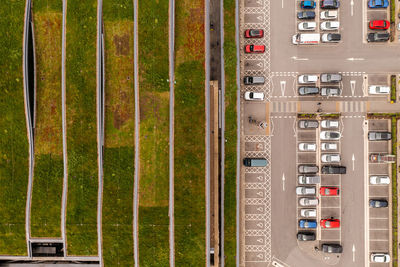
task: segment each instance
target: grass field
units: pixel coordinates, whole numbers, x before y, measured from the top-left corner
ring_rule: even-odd
[[[67,211],[66,215],[67,255],[97,255],[97,202],[98,180],[96,108],[96,43],[97,21],[97,1],[93,0],[84,1],[78,0],[69,0],[67,10],[66,79],[66,109],[67,131],[68,177]]]
[[[105,90],[105,143],[103,163],[104,171],[102,223],[102,233],[104,266],[134,266],[133,243],[133,195],[134,173],[134,114],[135,110],[134,99],[133,50],[133,1],[127,0],[122,1],[112,0],[104,0],[103,5],[103,10],[105,46],[105,73],[106,77]]]
[[[168,72],[169,68],[168,49],[168,0],[158,1],[139,1],[138,16],[139,59],[140,119],[140,161],[139,214],[139,260],[141,266],[169,266],[169,224],[168,209],[169,187],[169,93]]]
[[[35,28],[36,68],[37,74],[36,99],[36,106],[35,149],[35,159],[33,187],[31,209],[31,236],[36,237],[61,237],[61,202],[63,179],[63,160],[61,102],[61,47],[62,25],[62,2],[58,0],[35,0],[33,7],[33,15]]]
[[[175,172],[175,254],[176,266],[200,266],[205,264],[205,105],[204,32],[204,1],[195,1],[185,0],[176,2],[176,66],[175,73],[176,77],[175,94]]]
[[[225,200],[224,213],[225,223],[224,227],[225,231],[225,240],[224,244],[225,252],[225,267],[236,266],[236,184],[236,165],[237,125],[236,121],[237,111],[236,100],[237,102],[236,67],[236,62],[235,23],[235,0],[224,0],[224,51],[225,73],[225,154]]]
[[[0,120],[0,229],[0,255],[26,255],[27,253],[25,230],[25,212],[29,165],[29,161],[27,133],[24,102],[22,64],[22,44],[23,34],[25,1],[3,1],[0,10],[0,67],[0,92],[0,109],[1,113]]]

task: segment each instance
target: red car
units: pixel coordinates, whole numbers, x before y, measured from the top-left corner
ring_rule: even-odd
[[[321,187],[320,190],[320,194],[323,196],[335,196],[339,195],[339,189],[336,187]]]
[[[374,21],[370,21],[369,26],[370,29],[384,30],[388,29],[390,25],[389,21],[385,20],[372,20]]]
[[[339,228],[340,226],[340,220],[338,219],[324,219],[320,220],[320,226],[324,228]]]
[[[260,29],[247,29],[245,32],[245,38],[262,38],[264,35],[264,31]]]
[[[245,48],[245,52],[248,53],[264,53],[265,51],[265,46],[263,45],[246,45]]]

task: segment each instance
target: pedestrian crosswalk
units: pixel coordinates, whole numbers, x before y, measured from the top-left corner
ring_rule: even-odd
[[[365,102],[349,101],[342,101],[344,102],[339,102],[340,104],[340,110],[342,113],[351,112],[365,112],[366,110],[366,104]]]
[[[291,101],[287,101],[285,102],[272,102],[272,112],[289,113],[297,112],[297,102]]]

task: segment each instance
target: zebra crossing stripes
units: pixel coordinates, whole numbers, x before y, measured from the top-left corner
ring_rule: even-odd
[[[344,113],[351,112],[365,112],[366,110],[366,104],[365,102],[355,101],[342,101],[344,102],[340,102],[340,111]]]
[[[288,113],[292,113],[297,112],[297,102],[292,101],[280,102],[276,101],[278,102],[271,102],[272,104],[272,111],[270,112]]]

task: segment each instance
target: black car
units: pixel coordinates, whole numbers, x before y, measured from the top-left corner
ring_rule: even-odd
[[[314,241],[316,238],[315,233],[309,232],[299,232],[297,235],[297,240],[302,241]]]
[[[385,200],[375,200],[371,199],[369,202],[369,206],[372,208],[377,208],[388,207],[388,202]]]
[[[346,174],[346,167],[342,166],[330,165],[326,165],[322,167],[322,173],[325,174]]]
[[[298,124],[299,128],[304,129],[311,129],[318,128],[319,124],[317,120],[299,120]]]
[[[369,33],[367,37],[367,41],[370,42],[385,42],[389,40],[390,36],[390,34],[386,32],[382,33],[375,32],[373,33]]]
[[[299,95],[314,95],[319,94],[319,89],[318,87],[314,87],[302,86],[304,87],[299,87],[298,90]]]
[[[321,0],[320,5],[321,8],[326,9],[338,9],[340,5],[340,4],[339,0]]]
[[[297,18],[300,19],[314,19],[315,17],[315,12],[313,11],[302,11],[297,13]]]
[[[335,43],[340,41],[341,39],[341,34],[335,33],[326,33],[322,34],[321,38],[322,42],[335,42]]]
[[[322,251],[326,253],[342,253],[342,246],[338,244],[322,244]]]
[[[372,131],[368,133],[368,140],[371,141],[376,141],[387,140],[391,140],[391,133],[389,132],[376,132]]]

